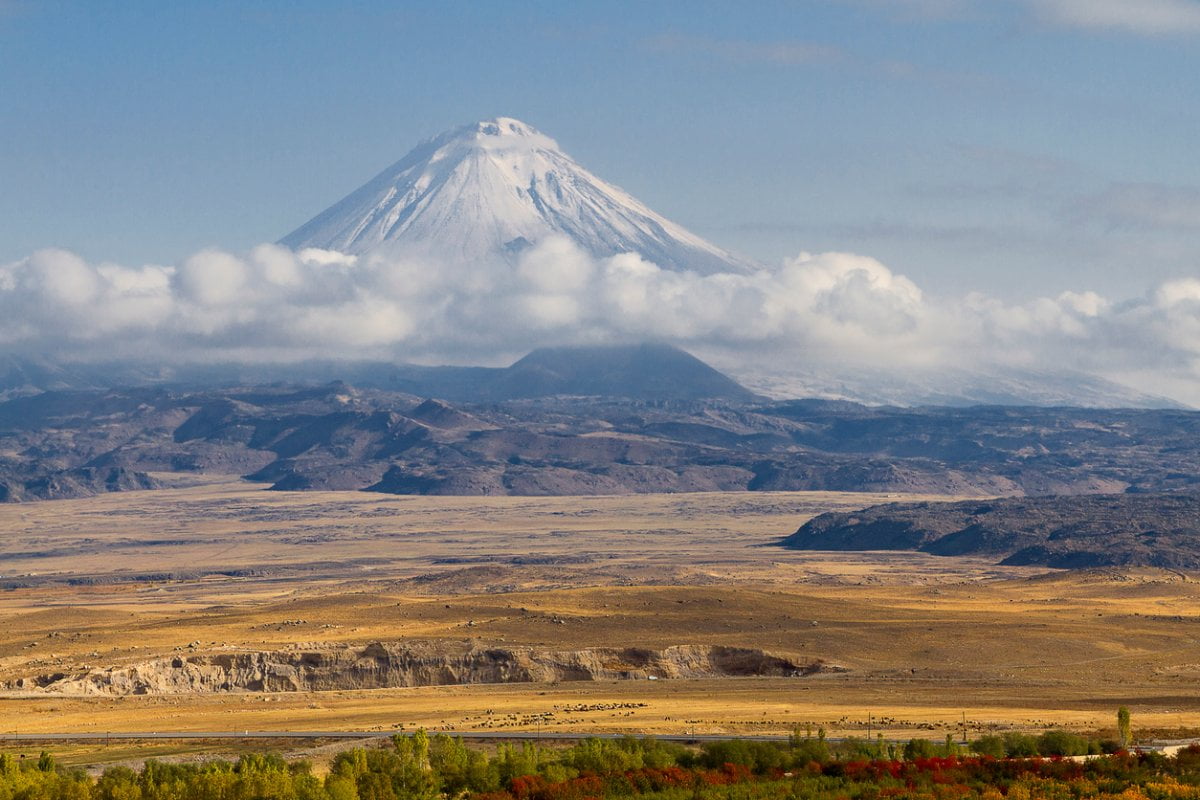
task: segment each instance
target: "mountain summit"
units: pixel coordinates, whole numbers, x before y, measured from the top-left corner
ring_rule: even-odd
[[[666,269],[705,273],[753,271],[754,265],[715,246],[661,216],[625,192],[597,178],[564,153],[554,140],[517,119],[501,117],[453,129],[425,142],[369,182],[282,239],[280,243],[291,248],[317,247],[360,255],[383,247],[466,263],[510,256],[552,234],[565,235],[596,258],[632,252]]]

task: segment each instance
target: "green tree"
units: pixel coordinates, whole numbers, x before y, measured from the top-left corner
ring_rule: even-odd
[[[794,767],[802,767],[810,763],[824,764],[830,761],[831,756],[828,744],[824,736],[820,735],[816,738],[806,737],[802,739],[793,739],[791,745],[791,759]]]
[[[918,738],[913,738],[904,746],[903,755],[905,760],[912,761],[934,757],[937,753],[937,749],[934,743],[928,739]]]
[[[352,779],[345,776],[331,773],[325,780],[325,789],[331,800],[359,800],[356,782]]]
[[[396,763],[390,770],[393,789],[396,796],[405,800],[434,800],[440,795],[437,777],[430,765],[430,739],[427,733],[422,729],[407,737],[394,736]]]
[[[97,782],[95,789],[96,800],[141,800],[142,792],[136,772],[128,767],[116,766],[106,769]]]
[[[392,783],[386,774],[379,772],[368,772],[358,777],[357,789],[360,800],[399,800]]]
[[[805,723],[803,729],[800,724],[795,724],[789,736],[789,744],[794,748],[798,746],[804,741],[812,738],[813,732],[811,723]]]
[[[497,750],[495,761],[501,781],[506,785],[515,777],[534,775],[538,775],[541,758],[540,750],[534,742],[524,742],[519,748],[510,744],[501,745]]]
[[[758,774],[764,774],[770,770],[785,767],[785,751],[774,743],[741,739],[705,743],[702,748],[702,762],[710,768],[718,769],[727,764],[744,766]]]
[[[432,771],[438,776],[442,791],[451,797],[466,792],[489,792],[498,790],[500,786],[498,770],[483,753],[466,747],[460,738],[453,738],[445,734],[436,734],[429,742],[429,760]]]
[[[1016,732],[1010,732],[1003,735],[1006,756],[1016,758],[1038,756],[1038,740],[1027,734]]]
[[[631,752],[640,753],[641,759],[645,767],[660,769],[678,765],[691,754],[689,750],[681,745],[664,741],[648,736],[638,739],[630,735],[618,741],[619,746]]]
[[[1133,744],[1133,737],[1131,723],[1131,717],[1128,707],[1122,706],[1118,709],[1117,716],[1117,721],[1118,735],[1122,748],[1128,749]]]
[[[562,762],[581,772],[588,772],[601,775],[623,772],[628,770],[641,768],[643,764],[640,750],[621,747],[618,742],[594,738],[588,738],[569,749],[560,757]]]
[[[997,735],[985,735],[971,743],[971,749],[977,754],[999,759],[1006,757],[1007,751],[1004,739]]]
[[[1044,756],[1069,756],[1086,755],[1089,749],[1088,741],[1082,737],[1067,731],[1059,730],[1053,730],[1044,732],[1037,740],[1037,753]]]

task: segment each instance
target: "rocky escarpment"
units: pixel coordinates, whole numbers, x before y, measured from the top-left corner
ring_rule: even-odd
[[[1005,565],[1062,568],[1137,567],[1200,571],[1200,495],[1193,493],[1127,494],[1023,498],[947,503],[884,504],[853,512],[826,513],[814,518],[780,543],[801,550],[915,550],[943,556],[984,556]]]
[[[4,465],[0,463],[0,502],[18,502],[23,501],[88,497],[103,493],[161,488],[162,483],[145,472],[119,467],[101,467],[89,466],[60,470],[53,469],[29,470],[15,474],[7,474]]]
[[[657,650],[638,648],[597,648],[567,651],[473,646],[449,647],[443,643],[373,643],[364,647],[199,653],[189,653],[123,666],[21,678],[9,683],[10,690],[76,695],[125,695],[242,692],[292,692],[471,684],[751,676],[795,677],[840,670],[819,661],[805,661],[746,648],[684,645]]]

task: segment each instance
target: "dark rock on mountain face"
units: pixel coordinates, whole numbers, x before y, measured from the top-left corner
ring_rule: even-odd
[[[79,378],[60,366],[44,360],[11,356],[0,356],[0,391],[12,393],[14,396],[42,391],[72,387],[78,388]]]
[[[697,358],[676,347],[659,344],[549,348],[537,349],[506,368],[457,367],[424,367],[408,365],[380,366],[373,370],[360,369],[355,383],[460,402],[497,402],[555,396],[618,397],[640,400],[692,400],[711,399],[746,402],[764,400]]]
[[[0,500],[69,496],[148,485],[147,472],[187,472],[244,475],[280,490],[351,489],[430,494],[572,494],[752,490],[806,490],[912,492],[973,496],[1189,491],[1200,485],[1200,413],[1174,410],[1115,410],[993,407],[904,409],[870,408],[847,402],[802,401],[775,403],[755,398],[686,354],[649,348],[594,351],[585,358],[558,351],[537,352],[508,370],[487,371],[502,397],[532,388],[560,395],[493,400],[478,381],[471,401],[351,386],[347,383],[58,391],[0,401]]]
[[[167,386],[192,389],[270,384],[321,385],[342,381],[362,388],[388,390],[458,402],[496,402],[558,395],[571,396],[621,397],[639,400],[683,400],[714,399],[747,402],[763,399],[683,350],[663,344],[568,347],[537,349],[507,368],[437,366],[433,367],[375,362],[306,362],[290,365],[185,365],[166,372],[150,372],[133,365],[74,365],[69,367],[12,358],[0,361],[0,399],[33,395],[48,391],[95,390],[114,387]]]
[[[51,471],[24,477],[5,477],[0,474],[0,502],[16,502],[24,500],[49,500],[91,496],[110,492],[140,490],[160,488],[162,483],[142,472],[116,467],[103,468],[91,467],[79,467],[70,469]]]
[[[848,513],[828,513],[814,518],[781,543],[787,547],[806,550],[860,551],[865,550],[912,550],[947,556],[987,556],[1007,565],[1032,565],[1063,568],[1122,566],[1146,566],[1173,569],[1200,569],[1200,495],[1182,494],[1136,494],[1022,498],[946,503],[888,504]]]
[[[651,400],[668,399],[681,400],[718,399],[748,401],[759,399],[751,392],[695,357],[675,347],[658,344],[643,344],[638,346],[544,348],[533,351],[497,376],[488,388],[492,399],[517,399],[558,395],[613,396]]]

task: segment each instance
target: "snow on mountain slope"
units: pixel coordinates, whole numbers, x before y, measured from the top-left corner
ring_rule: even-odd
[[[999,367],[988,369],[945,367],[934,369],[894,369],[812,364],[796,367],[777,362],[765,363],[721,353],[701,353],[704,359],[750,390],[775,399],[814,398],[851,401],[871,405],[910,407],[931,406],[963,407],[981,405],[1102,408],[1189,409],[1187,405],[1166,397],[1151,394],[1104,378],[1072,370],[1053,371]]]
[[[659,215],[623,191],[597,178],[560,150],[554,140],[518,120],[502,117],[457,128],[427,141],[359,189],[282,239],[280,243],[294,249],[316,247],[360,255],[381,248],[393,248],[448,261],[473,262],[511,255],[551,234],[564,234],[593,256],[605,257],[631,251],[667,270],[690,270],[704,274],[754,271],[755,265],[717,247]]]

